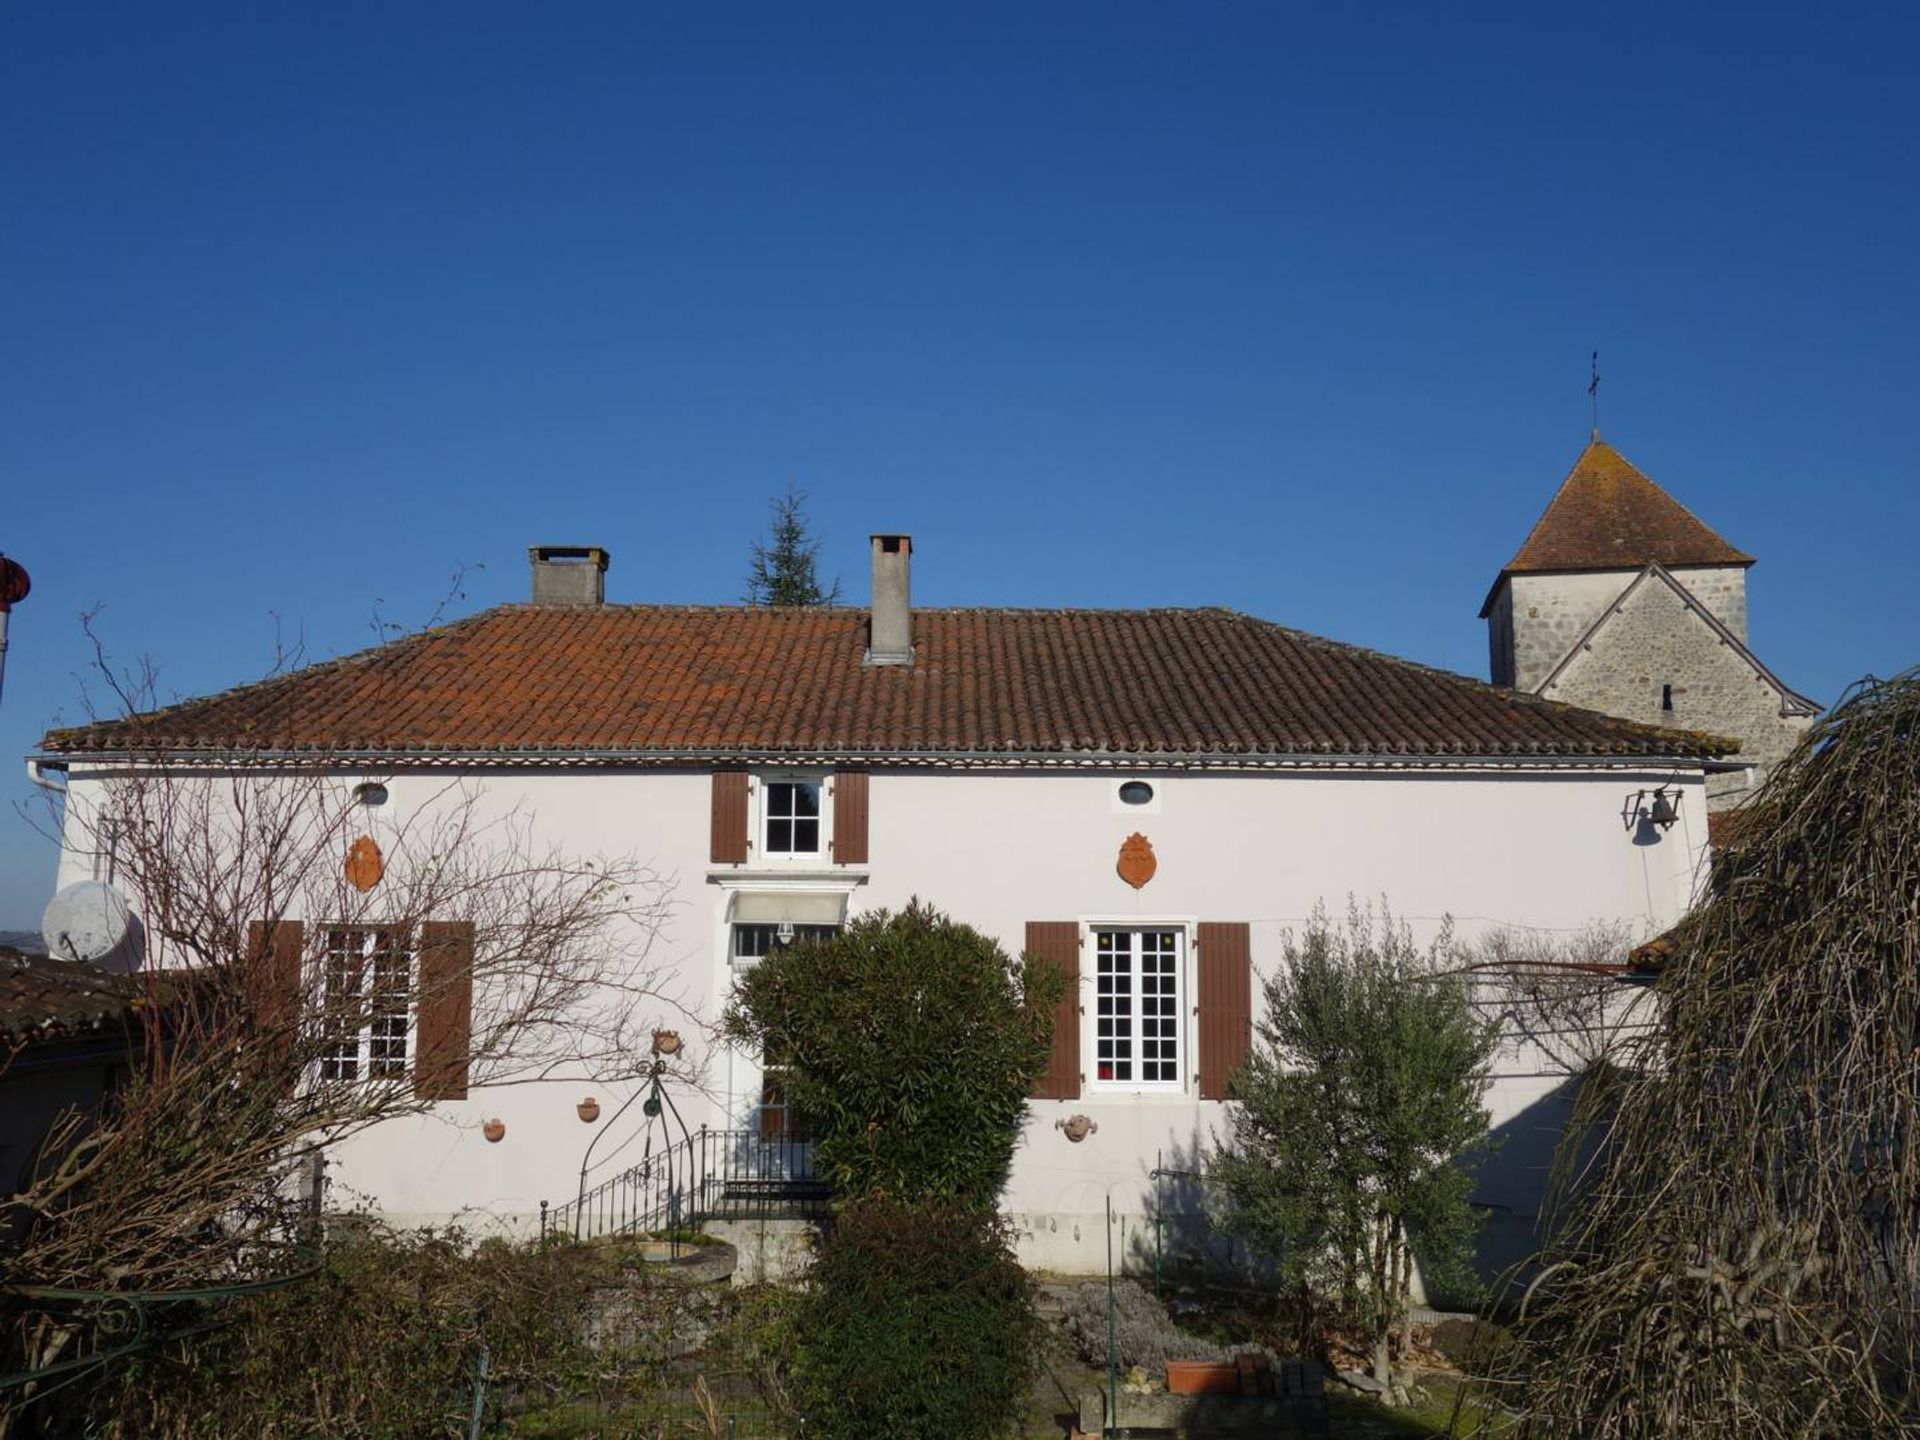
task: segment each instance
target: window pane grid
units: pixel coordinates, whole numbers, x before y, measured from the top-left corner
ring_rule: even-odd
[[[1101,929],[1095,931],[1095,1073],[1098,1081],[1119,1084],[1179,1085],[1180,1081],[1180,1011],[1181,967],[1179,931],[1170,929]]]
[[[816,781],[770,781],[763,784],[763,805],[765,820],[765,854],[772,856],[817,855],[820,851],[820,814],[821,784]]]
[[[326,946],[321,963],[321,1037],[319,1069],[322,1080],[401,1077],[406,1071],[411,1021],[411,955],[391,931],[357,927],[332,927],[326,933]]]
[[[827,938],[837,933],[840,927],[833,925],[803,924],[791,926],[791,939],[782,939],[778,923],[735,923],[733,927],[732,959],[737,967],[747,968],[777,948],[796,940],[809,940]]]

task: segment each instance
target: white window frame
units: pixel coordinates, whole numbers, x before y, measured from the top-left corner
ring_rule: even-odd
[[[1191,1022],[1195,994],[1194,925],[1190,919],[1125,917],[1086,919],[1082,923],[1083,982],[1088,988],[1082,1039],[1087,1090],[1105,1094],[1185,1096],[1193,1091],[1195,1029]],[[1101,982],[1101,936],[1125,932],[1136,937],[1147,932],[1173,935],[1176,954],[1171,972],[1175,984],[1171,1007],[1171,1036],[1155,1037],[1155,1043],[1173,1042],[1173,1079],[1140,1079],[1145,1039],[1140,1032],[1143,953],[1136,943],[1130,947],[1128,982],[1129,1059],[1134,1072],[1130,1078],[1101,1078],[1101,1040],[1115,1037],[1102,1036],[1102,1019],[1119,1020],[1119,1016],[1102,1016],[1103,986]]]
[[[319,997],[320,1055],[316,1062],[319,1079],[326,1082],[366,1082],[402,1079],[411,1074],[417,1048],[417,955],[404,933],[387,926],[354,922],[328,922],[321,925],[324,937],[315,992]],[[368,987],[377,981],[376,965],[382,955],[398,953],[403,969],[401,1009],[374,1012]],[[351,1036],[330,1036],[329,1014],[336,1002],[369,1007],[357,1015]],[[356,976],[346,961],[353,951],[336,943],[336,937],[348,937],[357,945],[361,968]],[[338,981],[350,977],[357,981],[353,995],[340,996]],[[400,1026],[397,1035],[385,1027],[397,1019]],[[396,1039],[400,1050],[396,1057],[391,1048]]]
[[[829,772],[809,770],[776,770],[755,774],[752,785],[753,855],[761,863],[777,866],[819,867],[831,863],[832,776]],[[780,817],[770,813],[773,785],[812,784],[818,789],[818,847],[812,851],[774,850],[769,843],[771,824]]]

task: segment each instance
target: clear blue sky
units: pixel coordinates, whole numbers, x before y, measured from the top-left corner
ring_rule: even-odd
[[[1755,646],[1792,684],[1829,701],[1853,678],[1919,661],[1913,541],[1920,513],[1910,426],[1920,374],[1915,9],[1798,6],[1100,5],[916,6],[9,6],[0,33],[0,542],[34,570],[36,593],[14,616],[0,755],[22,756],[48,722],[75,719],[88,607],[121,657],[152,656],[170,694],[197,694],[257,676],[274,652],[274,617],[318,659],[366,644],[373,612],[417,623],[465,565],[463,611],[524,596],[529,542],[605,544],[618,600],[732,601],[771,494],[798,483],[850,600],[864,602],[866,533],[900,527],[916,535],[916,599],[927,604],[1222,604],[1478,675],[1487,662],[1477,603],[1585,442],[1587,353],[1601,350],[1603,433],[1730,540],[1761,557],[1750,593]],[[53,853],[10,808],[0,818],[0,926],[38,924]],[[30,797],[17,757],[0,776],[0,799]]]

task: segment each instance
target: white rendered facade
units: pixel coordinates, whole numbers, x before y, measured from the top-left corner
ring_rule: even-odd
[[[659,933],[623,937],[671,977],[677,1008],[642,1018],[680,1028],[694,1077],[672,1092],[690,1126],[749,1127],[763,1095],[757,1058],[731,1052],[710,1035],[733,979],[733,923],[789,896],[796,914],[850,916],[920,898],[1019,951],[1028,921],[1173,932],[1178,938],[1178,1079],[1147,1084],[1102,1083],[1096,1072],[1094,941],[1083,946],[1082,1092],[1078,1099],[1033,1101],[1005,1199],[1030,1265],[1091,1272],[1105,1265],[1107,1199],[1118,1215],[1115,1254],[1138,1260],[1153,1243],[1152,1213],[1194,1209],[1192,1190],[1151,1176],[1154,1169],[1190,1170],[1223,1126],[1224,1104],[1198,1098],[1193,933],[1201,921],[1247,922],[1256,984],[1278,963],[1282,935],[1314,910],[1382,896],[1423,935],[1451,915],[1461,936],[1498,925],[1570,932],[1595,921],[1623,921],[1649,937],[1678,920],[1695,892],[1707,846],[1704,776],[1699,761],[1562,761],[1305,763],[1255,769],[989,765],[896,767],[870,759],[868,862],[848,865],[792,854],[736,866],[710,860],[710,771],[573,766],[380,771],[340,778],[385,782],[388,804],[365,814],[375,840],[442,795],[457,774],[484,814],[526,816],[537,840],[576,855],[630,856],[652,866],[672,898]],[[389,1122],[340,1146],[330,1170],[340,1198],[366,1197],[397,1222],[467,1219],[525,1231],[537,1223],[541,1203],[572,1200],[584,1151],[634,1088],[584,1071],[437,1103],[427,1115]],[[1479,1197],[1523,1226],[1545,1182],[1545,1137],[1558,1130],[1565,1077],[1518,1053],[1502,1057],[1490,1101],[1496,1128],[1517,1139],[1487,1170]],[[1137,831],[1150,839],[1158,870],[1137,890],[1115,872],[1121,843]],[[78,758],[69,768],[69,838],[78,837],[101,782]],[[1678,793],[1679,821],[1663,833],[1636,819],[1636,798],[1662,784]],[[831,767],[755,769],[755,784],[814,777],[825,784],[820,834],[831,833]],[[78,844],[62,858],[61,885],[89,877],[93,860]],[[617,1171],[623,1132],[600,1142],[593,1181]],[[1153,787],[1147,804],[1123,804],[1118,787],[1142,779]],[[1078,1114],[1098,1127],[1076,1144],[1056,1123]],[[598,1125],[581,1124],[574,1107],[587,1094],[601,1102]],[[489,1144],[481,1125],[494,1117],[506,1123],[505,1140]],[[619,1124],[625,1133],[643,1124],[636,1105]]]

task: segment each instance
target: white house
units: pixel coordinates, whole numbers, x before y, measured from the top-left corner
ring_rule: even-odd
[[[1657,933],[1688,907],[1707,845],[1706,780],[1723,746],[1702,735],[1606,717],[1221,610],[912,610],[907,536],[874,536],[872,610],[605,604],[603,550],[534,549],[531,603],[492,609],[369,652],[158,713],[143,724],[142,755],[165,751],[212,770],[273,766],[380,782],[386,803],[365,813],[374,839],[460,778],[498,812],[522,811],[545,837],[584,852],[639,853],[669,879],[673,904],[653,953],[672,959],[691,1012],[711,1021],[740,968],[786,937],[919,896],[1016,949],[1036,951],[1078,978],[1005,1195],[1030,1263],[1086,1272],[1106,1263],[1108,1200],[1120,1218],[1119,1249],[1137,1251],[1180,1183],[1222,1119],[1225,1080],[1245,1052],[1258,980],[1314,905],[1380,895],[1423,929],[1451,914],[1464,931],[1498,924],[1564,930],[1607,919]],[[342,1147],[332,1174],[402,1220],[477,1209],[519,1227],[573,1197],[585,1149],[630,1093],[589,1074],[495,1091],[455,1087],[424,1116],[386,1124]],[[1558,1128],[1558,1077],[1517,1056],[1496,1084],[1495,1122],[1521,1139],[1482,1197],[1524,1222],[1537,1198],[1542,1134]],[[731,1054],[686,1026],[710,1087],[672,1095],[691,1127],[768,1133],[783,1122],[756,1055]],[[48,735],[35,764],[66,775],[72,814],[129,754],[122,729],[100,726]],[[377,1039],[391,1058],[462,1032],[401,1008]],[[78,844],[63,862],[62,884],[88,875]],[[587,1092],[603,1102],[596,1126],[574,1118]],[[1669,824],[1649,824],[1656,791],[1671,808]]]

